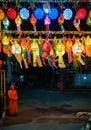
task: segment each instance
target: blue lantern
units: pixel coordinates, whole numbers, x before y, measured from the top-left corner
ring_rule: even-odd
[[[37,8],[34,12],[35,17],[38,19],[42,19],[44,15],[44,13],[43,9],[39,8]]]
[[[63,12],[64,19],[66,20],[70,20],[72,17],[73,13],[71,9],[70,8],[66,8]]]
[[[52,8],[50,9],[48,14],[51,19],[56,19],[58,16],[58,10],[56,8]]]
[[[29,15],[29,10],[26,8],[24,7],[20,9],[20,17],[25,20],[28,19],[30,14]]]

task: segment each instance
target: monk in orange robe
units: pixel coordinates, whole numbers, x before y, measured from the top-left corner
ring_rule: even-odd
[[[8,101],[9,105],[8,103],[9,107],[9,114],[12,115],[16,115],[16,114],[18,111],[18,94],[13,84],[12,86],[11,84],[10,89],[9,91],[8,89],[8,93],[9,103]]]

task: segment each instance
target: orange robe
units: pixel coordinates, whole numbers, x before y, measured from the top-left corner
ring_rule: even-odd
[[[18,95],[16,90],[14,89],[15,90],[10,90],[8,91],[9,103],[9,113],[12,115],[16,114],[18,111]]]

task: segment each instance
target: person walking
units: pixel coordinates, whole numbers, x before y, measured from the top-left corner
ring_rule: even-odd
[[[18,95],[17,90],[16,90],[14,85],[13,84],[9,87],[11,88],[8,90],[8,106],[9,114],[14,116],[15,115],[17,114],[18,110]]]

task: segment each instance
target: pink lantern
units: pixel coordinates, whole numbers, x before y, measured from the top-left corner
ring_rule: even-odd
[[[49,26],[51,22],[50,18],[47,16],[46,16],[44,20],[44,24],[46,25],[46,31],[50,30],[49,29]]]
[[[87,14],[86,9],[82,8],[81,8],[77,11],[76,15],[78,19],[83,20],[86,16]]]

